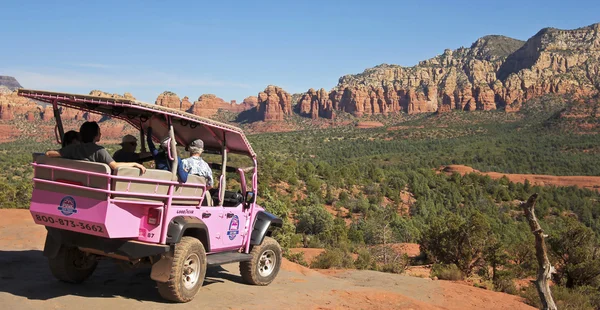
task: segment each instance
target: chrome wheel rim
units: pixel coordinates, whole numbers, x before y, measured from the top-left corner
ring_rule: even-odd
[[[182,279],[184,287],[189,290],[193,289],[197,285],[200,272],[200,260],[198,255],[194,253],[189,255],[184,262],[182,274]]]
[[[264,252],[263,252],[259,260],[258,269],[259,274],[263,277],[267,277],[273,273],[275,267],[277,262],[277,258],[273,250],[268,250]]]

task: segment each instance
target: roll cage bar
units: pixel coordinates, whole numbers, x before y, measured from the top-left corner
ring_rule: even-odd
[[[226,172],[230,171],[227,166],[227,153],[234,153],[249,156],[252,160],[255,167],[237,169],[241,177],[246,172],[252,171],[252,190],[256,196],[257,188],[257,162],[255,153],[241,129],[236,127],[178,110],[146,103],[140,101],[122,98],[114,98],[26,89],[19,89],[17,93],[20,96],[52,104],[54,116],[56,120],[55,135],[60,144],[64,135],[60,106],[122,120],[140,131],[142,147],[145,140],[143,136],[146,129],[151,126],[151,122],[155,121],[162,125],[153,129],[153,141],[159,141],[159,137],[163,137],[167,135],[171,138],[171,145],[169,155],[171,159],[176,158],[177,154],[175,142],[186,147],[193,141],[197,139],[202,139],[204,143],[204,149],[209,153],[222,155],[221,173],[219,188],[219,201],[222,206],[226,185]],[[245,178],[242,178],[242,194],[246,197],[246,185]],[[172,166],[173,179],[176,180],[177,160]],[[252,203],[252,209],[256,203]]]

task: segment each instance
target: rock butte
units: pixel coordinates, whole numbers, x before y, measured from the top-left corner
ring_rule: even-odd
[[[310,89],[301,96],[296,106],[296,113],[313,118],[335,118],[335,111],[344,111],[357,116],[403,112],[410,113],[485,110],[504,109],[509,112],[518,111],[524,101],[550,93],[583,96],[597,94],[600,87],[600,23],[574,30],[544,29],[525,42],[502,36],[485,36],[473,43],[470,48],[448,49],[442,54],[411,67],[384,64],[368,69],[359,74],[343,76],[331,91]],[[278,100],[272,96],[261,105],[259,120],[281,120],[293,110],[285,96]],[[284,92],[278,88],[277,93]]]

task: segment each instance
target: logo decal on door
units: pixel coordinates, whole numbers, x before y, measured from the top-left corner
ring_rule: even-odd
[[[239,217],[236,215],[234,215],[230,222],[229,227],[229,231],[228,229],[227,234],[230,240],[234,240],[239,233]]]

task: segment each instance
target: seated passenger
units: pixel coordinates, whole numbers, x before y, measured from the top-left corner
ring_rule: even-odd
[[[58,151],[50,151],[46,152],[46,156],[51,157],[59,157],[77,160],[82,160],[107,164],[113,171],[119,167],[134,167],[140,169],[142,174],[146,172],[146,168],[140,164],[136,163],[119,163],[115,162],[108,152],[103,147],[96,144],[100,139],[101,135],[100,128],[96,122],[84,122],[80,128],[81,144],[71,144]]]
[[[123,137],[120,144],[122,148],[114,153],[112,157],[117,162],[137,162],[139,163],[153,159],[151,153],[147,152],[136,153],[137,141],[136,137],[128,134]]]
[[[152,140],[152,127],[147,127],[147,143],[150,151],[155,161],[155,165],[156,169],[163,170],[171,171],[171,161],[168,157],[168,151],[170,147],[170,137],[168,136],[162,139],[160,145],[159,149],[156,148]],[[177,174],[179,182],[183,183],[187,182],[188,173],[183,169],[183,164],[181,159],[178,155],[177,158],[178,163],[177,170]]]
[[[65,133],[62,140],[62,148],[72,144],[80,144],[80,136],[78,132],[73,130],[72,130]]]
[[[183,160],[183,164],[184,168],[189,174],[201,176],[206,178],[208,187],[213,187],[213,179],[212,170],[208,164],[200,157],[203,151],[203,142],[200,138],[192,142],[188,147],[190,157]]]

